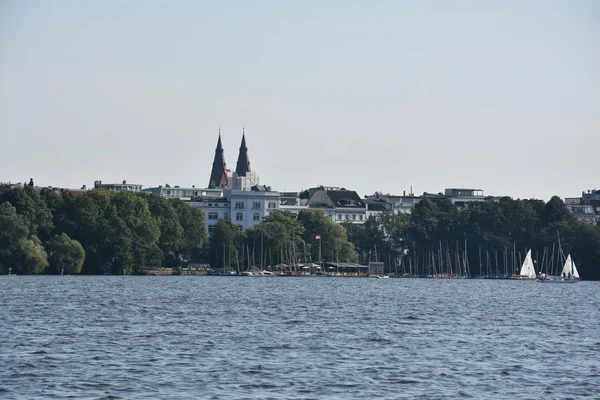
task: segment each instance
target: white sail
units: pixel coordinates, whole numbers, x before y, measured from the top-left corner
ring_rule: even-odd
[[[567,276],[571,276],[574,278],[580,278],[574,262],[569,254],[563,268],[561,275]]]
[[[531,255],[531,250],[529,250],[524,261],[521,269],[519,275],[522,276],[530,278],[535,278],[536,274]]]

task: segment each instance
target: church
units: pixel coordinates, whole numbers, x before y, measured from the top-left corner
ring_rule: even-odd
[[[213,232],[218,221],[223,219],[229,220],[236,225],[243,231],[258,224],[268,215],[279,208],[280,198],[279,192],[272,191],[270,187],[260,185],[257,173],[251,169],[244,129],[235,171],[229,170],[226,165],[220,130],[216,148],[207,190],[216,191],[211,195],[198,196],[188,202],[189,206],[202,208],[205,213],[205,221],[206,229],[209,234]]]
[[[257,173],[251,169],[245,137],[245,129],[243,129],[242,135],[242,139],[240,147],[235,171],[227,170],[222,143],[220,130],[213,163],[208,186],[209,189],[226,189],[246,191],[250,191],[255,186],[259,185],[259,179]]]

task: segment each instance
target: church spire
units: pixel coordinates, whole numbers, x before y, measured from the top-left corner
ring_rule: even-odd
[[[217,146],[215,151],[215,155],[209,182],[208,187],[210,189],[214,189],[218,188],[221,189],[226,186],[227,186],[228,182],[226,171],[226,165],[224,157],[224,153],[221,140],[220,127],[219,129],[219,134]]]
[[[246,176],[248,172],[251,172],[250,163],[248,156],[246,143],[245,136],[245,127],[243,127],[243,133],[241,145],[239,150],[239,154],[236,167],[236,172],[237,176],[244,177]]]

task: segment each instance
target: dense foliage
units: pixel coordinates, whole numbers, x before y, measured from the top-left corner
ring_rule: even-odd
[[[363,262],[378,260],[386,263],[390,267],[409,260],[414,264],[427,262],[427,256],[442,258],[464,257],[466,252],[471,274],[485,273],[486,263],[499,265],[500,270],[505,263],[512,267],[511,259],[516,259],[514,265],[518,266],[530,248],[541,271],[543,265],[548,265],[548,259],[554,254],[554,263],[559,264],[560,260],[558,252],[559,242],[565,255],[572,254],[582,279],[600,279],[600,227],[578,222],[567,209],[561,199],[555,196],[548,203],[538,200],[514,200],[508,197],[502,198],[498,201],[473,202],[460,211],[449,199],[435,205],[427,199],[419,202],[411,214],[399,215],[384,213],[370,219],[363,225],[346,226],[350,240],[355,244]],[[512,268],[509,273],[517,272]]]
[[[213,267],[237,270],[295,263],[327,261],[355,262],[383,261],[390,272],[399,265],[423,265],[429,263],[468,263],[472,275],[485,272],[490,266],[509,265],[512,274],[530,248],[539,269],[550,260],[559,265],[558,245],[575,260],[583,279],[600,279],[600,227],[577,222],[559,197],[553,197],[548,203],[538,200],[516,200],[506,197],[496,201],[474,202],[459,211],[449,199],[435,205],[425,198],[408,214],[382,213],[367,220],[365,224],[336,224],[320,210],[304,210],[296,217],[290,213],[278,211],[269,215],[258,225],[244,232],[227,220],[219,221],[208,242],[204,228],[204,215],[201,209],[190,207],[182,201],[129,192],[115,193],[103,190],[92,190],[80,196],[60,195],[48,189],[37,190],[30,186],[3,192],[0,196],[0,273],[33,274],[41,273],[98,274],[144,273],[146,268],[158,266],[179,267],[190,261],[210,263]]]
[[[206,242],[203,211],[188,206],[180,200],[173,200],[125,191],[119,193],[103,190],[92,190],[80,196],[62,195],[47,189],[42,189],[39,193],[32,187],[28,186],[22,189],[14,189],[4,192],[0,197],[0,271],[6,273],[29,274],[43,273],[56,274],[61,273],[110,274],[143,273],[148,266],[181,266],[183,260],[199,259]]]

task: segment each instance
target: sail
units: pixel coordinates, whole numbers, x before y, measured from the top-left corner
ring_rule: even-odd
[[[519,274],[520,276],[524,276],[530,278],[535,278],[536,274],[531,255],[531,250],[529,250],[524,261],[521,269]]]
[[[577,279],[580,279],[580,277],[574,261],[572,261],[573,277]]]
[[[567,276],[571,276],[574,278],[579,278],[579,275],[574,262],[569,254],[566,261],[565,262],[561,275]]]

